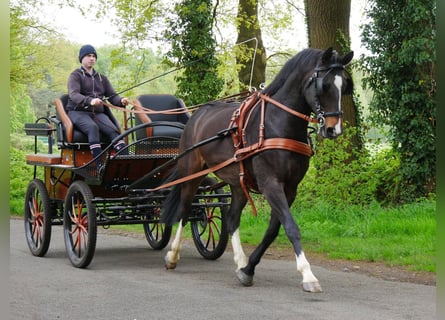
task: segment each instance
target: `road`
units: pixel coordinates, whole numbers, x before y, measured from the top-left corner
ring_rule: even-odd
[[[317,294],[304,293],[299,286],[301,277],[296,270],[294,262],[263,259],[257,268],[253,287],[242,287],[235,276],[232,254],[226,251],[218,261],[208,261],[202,258],[193,246],[185,245],[177,269],[167,271],[162,264],[166,250],[156,251],[150,249],[145,239],[99,232],[94,259],[87,269],[75,269],[66,257],[61,226],[55,226],[48,254],[43,258],[34,257],[30,253],[26,244],[22,220],[10,220],[10,319],[50,320],[55,319],[111,320],[180,319],[229,319],[273,319],[336,320],[436,319],[436,287],[432,286],[386,281],[352,273],[330,271],[313,265],[313,271],[320,281],[324,292]]]

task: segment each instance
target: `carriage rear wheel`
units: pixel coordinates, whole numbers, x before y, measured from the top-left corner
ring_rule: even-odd
[[[226,213],[228,209],[227,203],[227,199],[223,197],[219,197],[215,194],[223,194],[224,190],[221,188],[208,191],[204,189],[198,193],[198,199],[199,203],[198,210],[199,219],[193,219],[191,222],[191,228],[193,240],[198,251],[205,259],[212,260],[218,259],[225,251],[228,241],[228,233],[225,218]],[[213,185],[218,182],[211,177],[206,177],[200,186],[204,187]],[[201,198],[199,195],[205,195],[210,197]],[[214,198],[210,195],[215,195]]]
[[[92,202],[93,195],[89,186],[84,181],[76,181],[71,184],[68,190],[65,201],[63,223],[65,246],[68,257],[73,266],[80,268],[84,268],[88,266],[92,260],[95,251],[97,235],[96,216],[96,211],[95,206]]]
[[[155,200],[153,203],[153,207],[148,218],[150,222],[143,223],[144,232],[147,240],[151,247],[155,250],[161,250],[166,247],[170,239],[172,231],[172,227],[160,223],[161,202]]]
[[[34,179],[29,183],[25,197],[24,214],[25,233],[28,246],[33,255],[41,257],[47,253],[49,247],[51,236],[51,212],[49,196],[44,183],[38,179]]]

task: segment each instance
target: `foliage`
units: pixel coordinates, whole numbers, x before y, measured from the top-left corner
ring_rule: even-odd
[[[11,142],[9,150],[10,160],[10,178],[9,182],[10,188],[10,212],[14,214],[22,214],[24,204],[23,204],[27,187],[29,182],[33,177],[33,166],[26,165],[25,154],[33,152],[34,140],[27,137],[24,139],[17,135],[10,135]]]
[[[141,94],[154,93],[168,93],[173,94],[176,86],[173,74],[167,74],[159,78],[156,77],[169,72],[164,64],[162,64],[162,58],[158,56],[150,49],[133,49],[131,53],[116,46],[106,46],[98,49],[102,58],[98,60],[96,67],[99,71],[107,75],[110,81],[117,92],[123,92],[123,96],[136,96]]]
[[[374,97],[371,103],[375,124],[385,124],[389,126],[394,149],[400,154],[399,180],[400,200],[404,202],[412,201],[434,191],[436,167],[435,161],[436,119],[436,108],[435,95],[436,91],[435,76],[435,63],[436,59],[435,44],[436,33],[435,29],[436,1],[430,0],[420,0],[399,2],[391,0],[374,0],[371,7],[367,12],[373,23],[364,26],[363,33],[363,42],[372,55],[363,58],[363,67],[367,76],[363,83],[374,91]]]
[[[28,58],[32,48],[29,42],[30,37],[24,25],[31,25],[35,22],[25,16],[26,12],[21,7],[15,6],[10,7],[10,94],[10,132],[17,132],[21,128],[23,119],[29,118],[31,111],[31,102],[29,98],[26,94],[26,86],[23,84],[31,79],[35,78],[35,69],[31,59]]]
[[[23,122],[32,122],[35,116],[34,111],[42,109],[40,104],[35,104],[36,99],[31,99],[31,91],[53,86],[51,74],[54,74],[56,62],[55,55],[56,55],[51,37],[58,34],[57,32],[29,15],[29,9],[32,4],[39,5],[40,1],[20,1],[10,6],[10,120],[10,132],[20,132],[23,128]],[[46,111],[47,104],[46,102],[43,107]]]
[[[97,19],[107,19],[118,28],[118,33],[122,42],[122,46],[127,49],[136,50],[144,49],[154,42],[163,40],[159,31],[166,27],[163,22],[163,18],[167,11],[171,1],[149,0],[98,0],[87,8],[82,4],[76,2],[75,6],[84,11],[86,15],[90,11],[94,12]]]
[[[211,13],[212,0],[203,0],[199,1],[189,0],[184,0],[174,6],[178,16],[169,20],[169,27],[165,33],[166,38],[171,41],[171,50],[167,53],[167,57],[178,67],[184,67],[184,72],[176,77],[178,85],[176,95],[182,98],[187,105],[192,105],[206,102],[212,100],[219,95],[223,87],[223,81],[219,77],[217,71],[219,66],[219,62],[215,56],[215,52],[216,42],[212,35],[213,17]]]
[[[398,155],[378,141],[373,142],[374,147],[378,149],[374,154],[364,148],[359,149],[352,145],[351,137],[356,136],[356,128],[346,128],[343,135],[334,140],[325,139],[318,141],[315,147],[315,154],[311,160],[309,171],[299,187],[299,198],[305,203],[310,203],[317,199],[320,199],[335,206],[362,205],[366,206],[375,201],[388,204],[395,204],[400,191],[397,187],[397,173],[399,169],[399,159]]]
[[[24,85],[16,85],[13,90],[11,86],[10,97],[10,110],[9,108],[10,115],[9,119],[10,133],[15,133],[23,131],[23,123],[36,121],[31,108],[31,98],[27,94],[26,89]]]

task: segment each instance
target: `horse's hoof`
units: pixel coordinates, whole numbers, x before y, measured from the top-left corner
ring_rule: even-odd
[[[253,276],[248,275],[245,273],[240,269],[239,268],[236,272],[237,277],[241,284],[248,287],[253,285]]]
[[[319,283],[320,282],[302,282],[301,285],[304,292],[319,293],[323,292],[322,291],[322,289]]]
[[[165,266],[167,270],[175,269],[177,265],[176,263],[173,263],[169,261],[167,257],[165,257]]]

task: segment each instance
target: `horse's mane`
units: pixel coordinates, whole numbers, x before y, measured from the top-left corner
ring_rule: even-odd
[[[292,77],[294,78],[298,76],[304,77],[307,72],[316,66],[319,59],[323,52],[324,51],[316,49],[308,48],[301,51],[297,54],[287,61],[283,67],[271,83],[264,89],[264,93],[271,96],[275,94],[284,84],[288,80]]]

